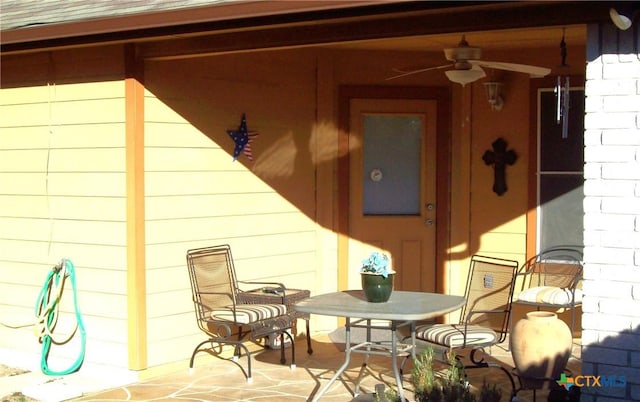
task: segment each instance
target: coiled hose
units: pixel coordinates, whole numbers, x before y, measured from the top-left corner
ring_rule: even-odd
[[[77,295],[75,267],[69,259],[63,259],[58,265],[54,266],[49,273],[39,294],[35,307],[35,313],[37,320],[34,329],[35,334],[42,344],[41,363],[41,369],[44,374],[57,376],[69,374],[78,370],[84,361],[86,342],[86,332],[78,304]],[[61,341],[53,339],[53,332],[57,323],[61,298],[63,293],[65,282],[68,277],[72,286],[76,326],[67,339]],[[79,329],[81,340],[81,348],[75,361],[66,369],[59,371],[51,370],[48,364],[48,358],[52,343],[63,344],[69,341]]]

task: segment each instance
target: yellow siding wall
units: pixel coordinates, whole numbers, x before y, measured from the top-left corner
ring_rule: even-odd
[[[125,274],[126,265],[124,130],[123,81],[102,81],[90,83],[36,85],[0,89],[0,278],[0,316],[4,325],[0,327],[0,348],[7,348],[13,353],[39,353],[40,346],[30,327],[16,329],[5,326],[21,326],[34,320],[33,306],[50,268],[63,258],[70,258],[76,267],[79,303],[88,334],[86,361],[105,366],[122,365],[127,360]],[[62,369],[69,364],[64,358],[75,359],[79,349],[76,341],[67,346],[51,348],[50,363],[54,370]],[[60,320],[60,335],[70,328],[73,317],[67,313],[72,311],[72,293],[69,284],[63,297],[63,315]]]
[[[318,294],[337,287],[336,182],[338,92],[340,85],[450,86],[442,71],[412,76],[400,81],[384,81],[395,68],[445,62],[441,53],[299,49],[144,62],[144,119],[147,364],[151,367],[187,360],[195,344],[203,339],[196,326],[185,260],[187,249],[223,243],[231,244],[240,280],[278,280],[293,288],[307,288]],[[125,89],[121,74],[124,54],[117,46],[104,49],[61,51],[3,59],[3,80],[0,98],[0,320],[13,326],[32,321],[32,307],[49,268],[65,256],[77,264],[80,304],[88,331],[87,362],[127,369],[127,258],[125,150]],[[480,83],[465,86],[451,85],[451,164],[444,173],[450,181],[451,201],[450,210],[450,237],[446,246],[449,258],[444,279],[450,293],[462,293],[470,255],[480,253],[524,260],[525,249],[529,142],[529,77],[511,73],[499,76],[505,83],[505,106],[501,112],[491,112]],[[480,158],[497,137],[503,137],[520,156],[515,165],[507,167],[508,192],[500,198],[492,192],[493,172]],[[37,354],[39,347],[29,328],[15,329],[0,326],[0,349]],[[238,128],[242,113],[246,113],[248,129],[260,133],[252,144],[254,162],[241,155],[238,161],[232,162],[234,143],[225,131]],[[543,51],[511,52],[507,55],[487,55],[487,59],[537,64],[541,60],[556,60],[557,47]],[[75,350],[53,354],[74,356]],[[332,327],[312,325],[312,331]]]
[[[310,139],[315,116],[314,60],[309,58],[300,62],[294,53],[242,55],[209,57],[178,61],[148,62],[145,74],[145,85],[148,91],[145,102],[145,153],[147,268],[149,365],[188,358],[194,346],[204,335],[197,332],[185,262],[187,249],[227,243],[231,245],[239,279],[284,282],[288,287],[309,288],[316,275],[316,227],[314,223],[314,167],[309,156]],[[243,155],[232,162],[234,143],[225,130],[238,130],[242,113],[246,113],[248,129],[260,133],[252,144],[254,161],[250,161]]]

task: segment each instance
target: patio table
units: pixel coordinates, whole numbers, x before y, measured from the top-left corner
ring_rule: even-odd
[[[354,396],[358,395],[361,377],[366,367],[370,355],[382,355],[391,357],[393,370],[400,399],[404,400],[402,381],[398,366],[397,358],[409,354],[415,358],[415,336],[416,322],[433,318],[455,310],[464,305],[465,299],[461,296],[422,292],[402,291],[393,291],[389,300],[383,303],[375,303],[367,302],[362,290],[349,290],[314,296],[296,303],[294,307],[297,311],[313,314],[342,317],[346,318],[345,329],[345,359],[342,365],[324,387],[313,397],[313,401],[319,400],[329,388],[341,375],[350,363],[351,353],[361,353],[366,355],[357,380]],[[365,327],[367,332],[367,341],[352,346],[350,336],[352,327]],[[371,342],[371,329],[388,329],[391,333],[391,341],[381,342]],[[411,344],[397,342],[396,332],[398,328],[409,325]],[[373,326],[370,320],[389,321],[389,326]]]

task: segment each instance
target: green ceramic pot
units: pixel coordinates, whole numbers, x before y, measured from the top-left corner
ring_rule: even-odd
[[[393,282],[394,274],[389,274],[386,279],[382,275],[373,273],[361,273],[362,288],[366,297],[367,301],[375,303],[385,302],[389,300],[393,289]]]

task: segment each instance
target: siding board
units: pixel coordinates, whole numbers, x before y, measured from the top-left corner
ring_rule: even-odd
[[[111,197],[68,197],[37,195],[0,195],[0,216],[17,218],[21,217],[40,218],[50,218],[65,219],[88,220],[121,221],[125,210],[123,198]]]
[[[27,195],[36,195],[45,194],[47,189],[46,184],[47,176],[43,173],[32,173],[0,172],[0,188],[3,194],[16,195],[22,194]]]
[[[250,194],[215,194],[183,195],[168,197],[147,197],[146,208],[147,220],[153,220],[168,219],[172,218],[179,219],[213,216],[230,215],[238,215],[247,213],[256,214],[291,213],[297,213],[297,209],[285,199],[274,193],[252,193]],[[2,201],[0,198],[0,206]]]
[[[254,193],[269,192],[273,191],[266,183],[256,180],[252,173],[240,171],[223,171],[201,172],[147,172],[145,180],[147,196],[158,196],[163,195],[167,196],[184,195],[207,194]]]
[[[191,291],[187,288],[183,288],[161,293],[151,294],[147,296],[147,319],[151,320],[155,318],[163,318],[167,319],[184,313],[193,310],[193,304],[191,295]],[[172,327],[175,324],[171,323]]]
[[[218,145],[209,138],[200,130],[182,119],[181,121],[173,122],[161,122],[147,121],[145,124],[145,143],[147,147],[171,147],[175,148],[184,147],[186,143],[191,147],[217,147]]]
[[[282,234],[296,234],[301,232],[301,227],[306,223],[306,219],[298,214],[266,214],[256,215],[246,214],[241,215],[194,219],[151,221],[147,222],[147,244],[154,244],[175,241],[182,242],[210,237],[214,232],[219,236],[233,238],[247,236],[254,236]]]
[[[62,149],[52,150],[48,157],[49,161],[48,172],[63,172],[67,173],[72,172],[88,173],[99,172],[125,172],[125,158],[123,150],[119,148],[84,148],[82,149]]]
[[[47,170],[47,158],[50,153],[46,150],[14,150],[12,151],[5,151],[0,154],[4,157],[0,158],[0,172],[42,172]]]
[[[225,151],[216,147],[215,148],[213,142],[210,147],[202,148],[147,148],[145,152],[145,166],[147,172],[166,172],[168,167],[171,166],[173,171],[179,172],[202,171],[213,171],[217,170],[230,171],[243,171],[246,169],[238,162],[233,165],[231,156]]]
[[[19,150],[23,149],[28,150],[47,148],[49,146],[51,139],[49,127],[41,126],[26,126],[6,128],[3,124],[1,119],[0,122],[0,152],[7,150]]]
[[[0,127],[0,151],[7,150],[37,150],[63,148],[79,148],[90,149],[124,147],[124,123],[119,122],[115,123],[107,123],[94,125],[90,124],[43,126]]]
[[[48,190],[50,195],[71,196],[125,197],[125,172],[85,172],[83,173],[50,173],[48,176]]]

